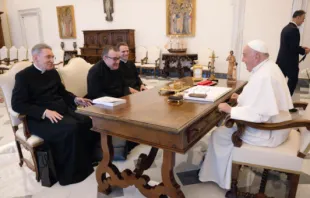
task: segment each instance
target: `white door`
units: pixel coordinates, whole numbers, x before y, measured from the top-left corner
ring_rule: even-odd
[[[30,10],[25,10],[19,11],[20,15],[20,20],[22,32],[23,40],[23,44],[27,49],[31,48],[36,44],[43,42],[42,30],[41,23],[40,14],[40,10],[38,9],[28,9]]]

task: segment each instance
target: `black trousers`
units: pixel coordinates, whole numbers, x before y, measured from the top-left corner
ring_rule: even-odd
[[[285,77],[288,77],[288,86],[291,96],[292,96],[296,88],[298,81],[299,70],[298,66],[297,69],[291,70],[290,70],[283,68],[280,67],[280,68],[283,73]]]

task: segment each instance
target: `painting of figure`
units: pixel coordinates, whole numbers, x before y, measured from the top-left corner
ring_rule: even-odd
[[[190,36],[194,36],[195,34],[195,15],[196,11],[195,10],[196,0],[166,0],[167,2],[167,8],[166,12],[167,22],[167,28],[166,26],[167,35],[177,35]]]
[[[75,20],[74,15],[74,7],[71,5],[67,6],[61,6],[57,7],[57,14],[58,20],[59,32],[60,38],[64,39],[69,38],[76,38]]]

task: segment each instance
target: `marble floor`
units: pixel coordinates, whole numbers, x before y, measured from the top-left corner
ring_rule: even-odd
[[[4,104],[0,102],[0,198],[96,198],[143,198],[136,188],[130,187],[123,189],[114,189],[112,193],[108,196],[102,194],[97,192],[95,172],[82,182],[76,184],[65,186],[61,186],[57,183],[50,188],[42,187],[40,183],[36,182],[34,173],[25,166],[19,168],[18,161],[18,156],[10,123]],[[186,197],[191,198],[224,198],[226,192],[213,183],[200,183],[197,177],[200,163],[207,148],[207,141],[210,136],[204,136],[186,155],[176,154],[176,164],[174,169],[176,181],[180,184]],[[286,175],[275,172],[271,172],[267,185],[266,194],[277,198],[283,198],[287,196],[287,192],[289,188],[286,179]],[[258,192],[262,169],[243,168],[240,177],[239,186],[242,191]],[[148,153],[150,147],[144,145],[140,145],[132,150],[125,162],[116,162],[117,167],[121,170],[134,167],[140,153]],[[154,163],[145,173],[151,177],[150,185],[154,185],[162,181],[160,170],[163,153],[159,151]],[[310,175],[303,174],[300,178],[297,195],[298,198],[310,198]],[[306,101],[310,101],[308,88],[298,88],[299,91],[294,95],[294,100]],[[148,86],[160,86],[167,82],[166,80],[148,79],[142,79]]]

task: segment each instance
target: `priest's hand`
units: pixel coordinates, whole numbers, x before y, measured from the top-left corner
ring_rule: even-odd
[[[129,90],[131,94],[138,93],[139,91],[130,87],[129,86]]]
[[[140,90],[141,91],[147,90],[146,86],[142,84],[141,83]]]
[[[231,111],[231,106],[226,103],[220,103],[218,106],[219,111],[221,112],[230,113]]]
[[[232,100],[237,100],[239,96],[237,93],[233,93],[231,97]]]
[[[58,120],[62,120],[63,116],[60,114],[58,112],[46,109],[45,113],[45,117],[46,117],[53,123],[58,123]]]
[[[91,106],[92,105],[92,101],[88,99],[84,98],[76,97],[74,100],[77,105],[80,105],[84,107]]]

